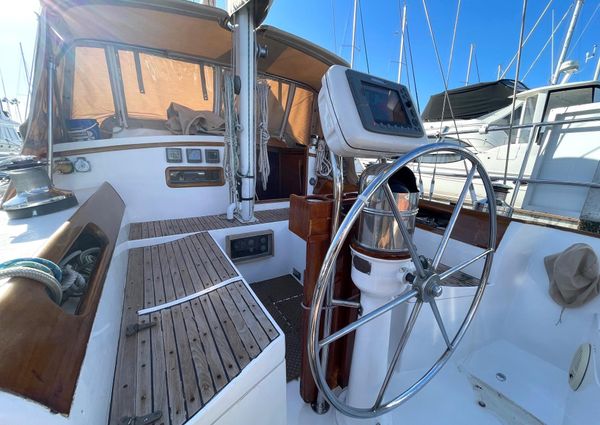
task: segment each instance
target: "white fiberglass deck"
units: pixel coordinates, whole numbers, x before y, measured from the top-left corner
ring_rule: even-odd
[[[392,412],[392,423],[397,424],[423,425],[454,424],[500,425],[503,424],[488,410],[479,406],[467,377],[459,371],[455,363],[451,361],[429,385],[404,405]],[[337,423],[342,424],[332,408],[326,415],[318,415],[313,412],[310,406],[302,402],[298,394],[298,381],[294,381],[287,384],[288,405],[287,409],[288,425],[332,425]],[[394,380],[403,381],[414,380],[421,371],[416,371],[411,373],[395,375]]]

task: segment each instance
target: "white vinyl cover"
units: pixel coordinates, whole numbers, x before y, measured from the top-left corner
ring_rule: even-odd
[[[346,157],[373,157],[377,158],[385,156],[404,154],[427,143],[427,139],[422,129],[422,124],[416,111],[414,115],[418,121],[415,126],[421,129],[421,135],[406,136],[391,134],[387,134],[366,129],[363,125],[346,73],[349,68],[338,65],[333,65],[322,78],[322,86],[318,97],[320,118],[324,136],[328,146],[334,153]],[[372,77],[371,81],[380,81],[383,85],[396,84]]]

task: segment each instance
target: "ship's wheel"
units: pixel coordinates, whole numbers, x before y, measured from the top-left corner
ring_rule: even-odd
[[[308,341],[308,353],[310,366],[317,386],[327,401],[343,414],[357,418],[371,418],[383,415],[407,401],[432,380],[455,351],[473,319],[483,296],[492,264],[496,238],[496,203],[491,181],[481,162],[469,151],[463,147],[447,143],[437,143],[420,147],[399,158],[373,180],[359,196],[338,229],[326,254],[313,297],[310,314]],[[403,293],[384,305],[362,316],[343,328],[321,339],[318,331],[321,327],[321,318],[328,286],[332,284],[333,267],[345,241],[365,206],[378,190],[384,190],[410,254],[416,272],[409,276],[407,288]],[[449,154],[458,155],[470,165],[466,180],[433,258],[429,260],[419,254],[396,205],[388,181],[401,168],[429,155]],[[414,300],[414,305],[390,363],[378,394],[373,396],[375,401],[370,408],[351,406],[334,394],[327,383],[325,375],[326,366],[320,361],[323,348],[409,300]],[[429,304],[445,343],[445,350],[423,376],[402,392],[392,397],[386,397],[386,392],[399,359],[410,336],[423,304]],[[486,245],[482,253],[459,264],[452,265],[444,271],[439,271],[439,265],[476,172],[483,183],[488,201],[488,232]],[[480,259],[485,260],[471,304],[454,337],[449,335],[435,300],[441,295],[446,279]]]

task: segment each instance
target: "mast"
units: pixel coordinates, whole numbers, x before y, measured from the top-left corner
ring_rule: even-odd
[[[255,154],[255,137],[256,133],[255,108],[256,62],[256,47],[255,26],[253,9],[254,3],[250,1],[235,12],[236,21],[235,36],[236,47],[235,52],[235,73],[240,79],[240,89],[238,97],[240,129],[238,135],[240,157],[239,170],[239,176],[241,180],[241,190],[239,215],[242,222],[254,222],[255,174],[256,165]]]
[[[584,2],[584,0],[576,0],[575,6],[571,20],[568,28],[562,48],[551,79],[551,84],[556,84],[561,73],[560,68],[566,57],[579,15]]]
[[[2,71],[0,68],[0,81],[2,84],[2,90],[4,94],[4,98],[0,98],[0,111],[4,112],[4,102],[6,102],[6,112],[10,117],[10,101],[8,100],[8,96],[6,93],[6,87],[4,84],[4,76],[2,75]]]
[[[23,43],[19,42],[20,52],[21,53],[22,63],[24,68],[27,81],[28,85],[28,87],[31,87],[31,81],[28,68],[23,49],[22,44]]]
[[[352,39],[351,48],[351,53],[350,68],[354,68],[355,55],[356,43],[356,36],[357,18],[358,0],[354,0],[353,13]]]
[[[470,74],[472,61],[474,50],[474,44],[472,43],[471,42],[470,47],[468,63],[467,71],[466,76],[465,86],[467,86],[469,83]]]
[[[401,33],[400,46],[398,72],[397,79],[397,83],[401,84],[402,68],[403,64],[404,48],[404,42],[406,23],[406,17],[407,9],[406,2],[404,2],[402,12],[401,29]]]
[[[600,58],[599,56],[596,66],[592,80],[600,80]]]
[[[551,59],[550,63],[551,67],[550,77],[552,78],[552,76],[554,73],[554,42],[555,24],[555,20],[554,9],[552,9],[551,18],[552,29],[551,30]]]
[[[3,104],[6,100],[7,106],[7,112],[9,116],[10,114],[10,104],[8,98],[4,81],[3,76],[3,75],[0,68],[0,81],[2,85],[4,96],[4,97],[0,99],[0,111],[4,112],[4,109]]]

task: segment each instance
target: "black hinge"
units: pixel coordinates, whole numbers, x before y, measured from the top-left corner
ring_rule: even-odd
[[[148,323],[137,324],[139,323],[133,324],[131,324],[126,327],[126,330],[125,335],[128,337],[133,335],[142,330],[147,329],[156,325],[157,322],[146,322]]]
[[[153,423],[161,419],[162,415],[162,411],[158,411],[142,416],[122,417],[119,422],[119,425],[148,425]]]

